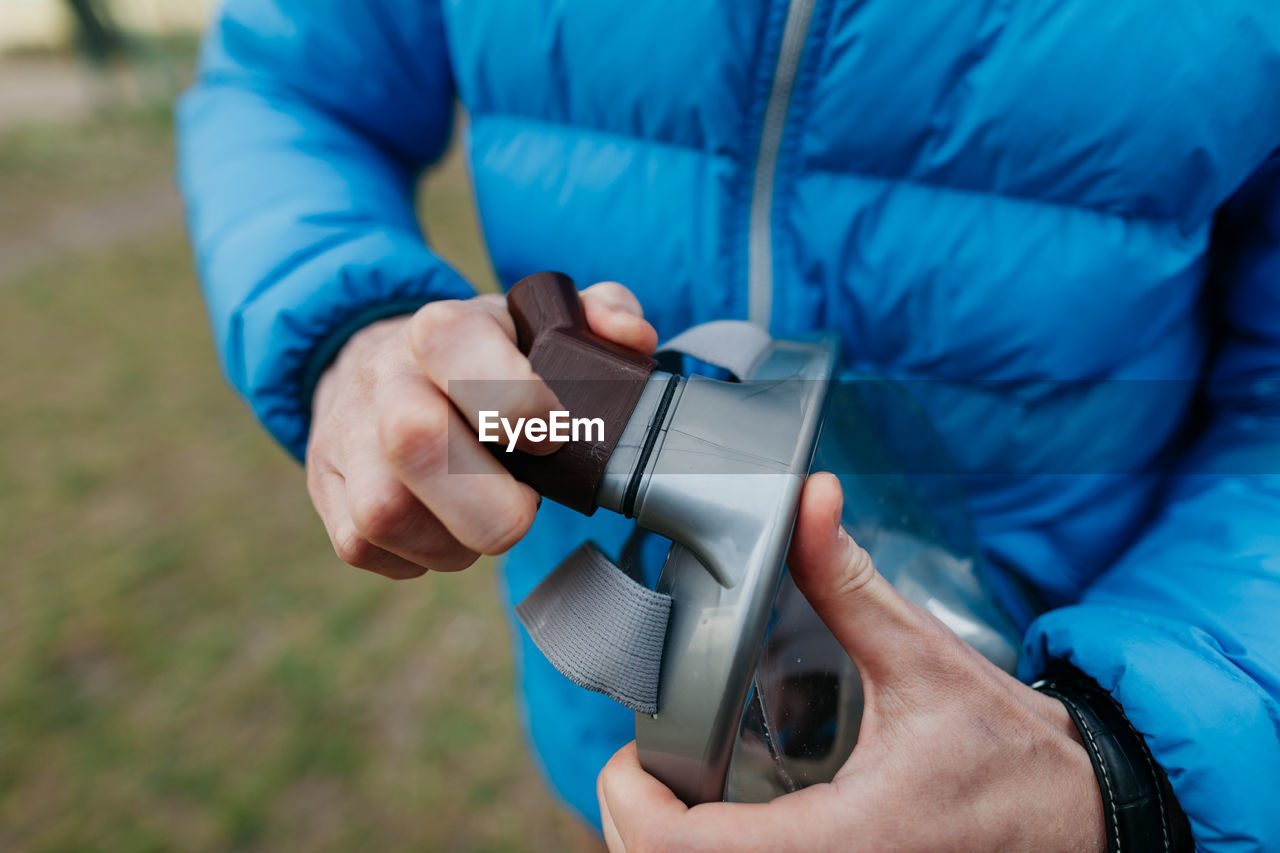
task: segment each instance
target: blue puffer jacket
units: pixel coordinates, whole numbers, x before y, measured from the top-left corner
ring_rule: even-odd
[[[1033,678],[1050,658],[1067,658],[1115,694],[1169,776],[1204,850],[1280,849],[1280,156],[1280,13],[1273,0],[1016,0],[915,3],[842,0],[657,0],[642,4],[600,0],[229,0],[206,42],[198,83],[181,104],[181,179],[216,339],[229,377],[280,443],[302,454],[314,381],[347,336],[367,322],[471,289],[423,244],[411,203],[415,176],[447,146],[455,97],[471,115],[466,142],[489,250],[503,282],[551,267],[584,282],[616,278],[633,288],[663,336],[712,318],[752,318],[782,337],[820,327],[838,331],[853,369],[924,380],[919,395],[962,469],[986,560],[1031,583],[1047,611],[1028,621],[1022,675]],[[571,804],[595,820],[594,772],[631,733],[629,713],[562,680],[519,639],[528,724],[548,775]],[[616,544],[626,531],[619,519],[586,519],[548,506],[507,567],[508,595],[515,600],[585,535]],[[1161,452],[1163,476],[1142,474]]]

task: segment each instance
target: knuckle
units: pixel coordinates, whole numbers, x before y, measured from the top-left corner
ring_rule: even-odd
[[[876,570],[868,552],[856,543],[852,543],[849,549],[848,559],[839,577],[835,592],[837,598],[848,598],[856,596],[870,584],[876,576]]]
[[[333,548],[338,558],[349,565],[358,568],[371,568],[378,552],[378,548],[365,538],[353,526],[344,529],[335,534],[332,541]]]
[[[322,482],[325,475],[320,466],[313,457],[313,450],[309,447],[307,453],[307,459],[305,465],[305,481],[308,492],[312,499],[313,503],[319,503],[318,499],[322,492]]]
[[[312,484],[317,478],[317,472],[320,466],[320,460],[322,456],[322,451],[318,438],[316,425],[313,420],[304,454],[303,462],[308,485]]]
[[[485,378],[510,381],[512,388],[503,388],[504,393],[509,393],[524,380],[537,378],[528,357],[518,349],[513,341],[494,341],[495,345],[487,349]]]
[[[409,492],[398,485],[360,494],[352,498],[350,508],[352,519],[359,534],[370,541],[379,542],[395,538],[405,520],[413,511],[416,501]]]
[[[476,309],[465,302],[458,300],[443,300],[429,303],[417,311],[410,323],[410,340],[412,348],[419,358],[429,359],[439,352],[449,347],[461,328],[472,320]]]
[[[528,362],[521,357],[522,364],[513,364],[509,375],[516,377],[505,390],[504,410],[516,416],[531,417],[545,415],[551,407],[551,391],[533,371]]]
[[[522,500],[506,513],[499,514],[492,524],[477,532],[465,544],[478,553],[493,556],[504,553],[516,544],[528,531],[532,524],[537,506]]]
[[[327,422],[327,419],[313,419],[307,439],[307,443],[304,454],[304,465],[309,480],[333,469],[338,455],[340,428]]]
[[[617,281],[600,281],[583,291],[583,298],[598,299],[612,306],[621,307],[631,311],[638,308],[638,301],[629,288]]]
[[[448,410],[443,406],[431,406],[419,405],[413,407],[397,406],[390,409],[380,420],[378,426],[378,436],[385,458],[394,465],[403,466],[413,463],[418,466],[438,465],[445,457],[448,432]]]
[[[521,380],[540,381],[540,378],[533,368],[530,359],[514,345],[503,348],[502,365],[504,374],[512,379]]]
[[[472,310],[465,302],[458,300],[440,300],[430,302],[417,311],[413,318],[413,325],[415,330],[423,332],[436,332],[450,330]]]

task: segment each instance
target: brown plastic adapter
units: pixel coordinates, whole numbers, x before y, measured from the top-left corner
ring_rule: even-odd
[[[550,455],[538,456],[521,452],[494,454],[514,476],[551,500],[590,516],[597,507],[595,496],[610,457],[656,364],[655,360],[590,333],[575,283],[568,276],[555,272],[540,272],[526,277],[513,286],[507,296],[507,306],[515,322],[518,346],[573,418],[600,418],[604,421],[603,440],[567,442]]]

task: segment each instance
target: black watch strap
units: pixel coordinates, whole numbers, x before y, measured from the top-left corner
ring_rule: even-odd
[[[1153,758],[1145,742],[1128,720],[1119,704],[1084,673],[1064,663],[1055,663],[1034,688],[1063,702],[1079,731],[1096,773],[1101,794],[1109,853],[1136,853],[1148,851],[1192,852],[1194,845],[1187,820],[1176,800],[1166,775]]]

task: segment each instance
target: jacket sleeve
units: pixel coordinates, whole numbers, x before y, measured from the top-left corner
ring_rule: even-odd
[[[352,333],[376,319],[411,311],[432,298],[469,298],[472,288],[425,246],[412,202],[418,172],[440,156],[450,135],[453,90],[438,3],[431,0],[227,0],[204,43],[197,81],[178,106],[179,184],[187,204],[188,222],[218,351],[227,376],[275,438],[301,459],[309,430],[310,397],[320,373]]]
[[[1172,479],[1161,510],[1142,538],[1085,593],[1079,604],[1045,614],[1030,627],[1022,675],[1035,678],[1054,659],[1068,660],[1110,690],[1165,771],[1190,822],[1198,847],[1207,850],[1280,849],[1280,811],[1276,802],[1280,773],[1280,151],[1263,166],[1221,212],[1214,238],[1218,274],[1210,282],[1222,336],[1205,389],[1209,422]]]

